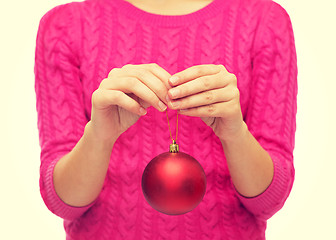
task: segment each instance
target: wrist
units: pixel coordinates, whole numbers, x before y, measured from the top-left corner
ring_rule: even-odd
[[[92,121],[90,121],[86,124],[84,132],[84,137],[85,137],[91,140],[89,141],[93,143],[96,145],[100,146],[100,148],[108,150],[112,150],[113,146],[116,141],[118,137],[119,136],[111,136],[108,138],[101,138],[99,134],[95,130]]]
[[[220,136],[219,138],[223,145],[229,145],[239,143],[243,141],[248,135],[249,131],[247,126],[245,122],[243,121],[242,120],[241,126],[232,134],[229,135],[231,136]]]

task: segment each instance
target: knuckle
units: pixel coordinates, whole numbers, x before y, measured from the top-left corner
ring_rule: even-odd
[[[101,90],[98,89],[94,91],[91,97],[92,104],[95,106],[101,101]]]
[[[210,78],[206,76],[202,78],[202,83],[205,89],[209,89],[211,85],[211,78]]]
[[[213,92],[209,91],[208,90],[205,94],[205,101],[208,103],[212,102],[214,97],[213,94]]]
[[[214,115],[216,109],[214,105],[213,104],[209,104],[211,105],[208,105],[206,110],[207,112],[210,116]]]
[[[123,65],[121,69],[128,69],[132,67],[133,66],[135,65],[132,64],[125,64],[124,67]]]
[[[102,80],[99,85],[99,88],[105,88],[106,84],[107,86],[108,78],[106,78]]]
[[[204,68],[202,66],[198,66],[198,68],[197,66],[195,70],[197,75],[203,75],[205,72]]]
[[[98,92],[99,90],[98,89],[96,90],[92,93],[92,98],[91,96],[92,101],[98,100],[97,99],[98,96],[96,96],[100,94]]]
[[[138,78],[143,79],[144,79],[148,76],[149,72],[147,69],[141,68],[139,70],[138,68],[135,72]]]
[[[134,77],[127,77],[125,80],[127,81],[123,81],[123,85],[127,88],[131,88],[132,89],[138,85],[138,80]]]
[[[108,77],[109,78],[110,78],[117,73],[120,69],[118,68],[114,68],[109,72]]]
[[[110,98],[111,102],[119,103],[123,93],[120,91],[113,91],[113,94],[110,95]]]
[[[227,69],[223,66],[225,65],[220,64],[216,66],[219,67],[220,70],[225,70]]]
[[[237,84],[237,78],[235,74],[231,73],[230,72],[229,77],[231,81],[232,82],[236,84]]]
[[[156,63],[149,63],[148,66],[152,69],[158,68],[160,66]]]
[[[227,69],[223,66],[225,65],[219,64],[221,65],[217,65],[217,66],[219,70],[219,72],[222,72],[227,73]]]
[[[219,65],[212,64],[210,65],[211,69],[211,72],[219,72],[220,70],[221,69],[217,66]]]
[[[234,96],[235,98],[239,98],[240,96],[240,92],[238,88],[234,88],[233,91]]]

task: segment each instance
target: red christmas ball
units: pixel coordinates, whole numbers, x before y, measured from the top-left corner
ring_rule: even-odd
[[[170,215],[177,215],[186,213],[192,210],[201,202],[206,190],[206,177],[203,169],[199,162],[191,156],[182,152],[166,152],[157,156],[149,162],[144,171],[142,177],[142,188],[144,196],[148,203],[155,209],[160,212]]]

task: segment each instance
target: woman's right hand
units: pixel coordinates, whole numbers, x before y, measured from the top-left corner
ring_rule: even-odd
[[[102,81],[98,89],[92,94],[92,109],[90,125],[97,139],[104,141],[111,141],[113,142],[142,116],[146,114],[146,108],[152,106],[162,112],[166,110],[166,98],[168,90],[171,88],[168,82],[168,80],[171,75],[165,70],[156,64],[149,64],[133,65],[129,64],[119,68],[115,68],[111,70],[107,78]]]

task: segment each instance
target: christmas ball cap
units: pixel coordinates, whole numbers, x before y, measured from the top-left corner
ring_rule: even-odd
[[[172,144],[170,144],[170,148],[169,152],[172,153],[178,153],[179,151],[179,147],[175,140],[174,139]]]

